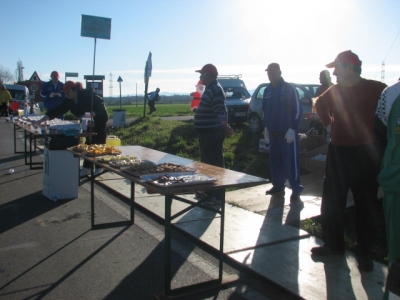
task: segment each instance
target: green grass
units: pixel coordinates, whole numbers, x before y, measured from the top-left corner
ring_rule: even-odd
[[[196,133],[193,125],[193,121],[179,121],[163,120],[155,116],[146,117],[144,118],[138,118],[129,126],[117,128],[110,128],[108,134],[117,135],[121,140],[122,145],[139,145],[176,155],[195,160],[200,160],[200,152]],[[265,178],[267,176],[268,162],[266,154],[258,152],[258,144],[261,136],[252,134],[248,128],[247,123],[239,126],[234,126],[234,134],[224,140],[224,155],[226,168]]]
[[[157,111],[156,111],[155,115],[159,117],[176,116],[194,115],[190,108],[190,103],[186,104],[163,104],[160,102],[156,103],[156,107]],[[137,104],[139,105],[134,104],[130,105],[122,105],[122,109],[126,110],[126,118],[136,118],[143,117],[143,113],[144,111],[143,107],[143,103]],[[113,115],[113,110],[120,109],[120,105],[115,105],[111,106],[106,106],[109,115],[111,119]],[[149,108],[147,105],[146,110],[146,117],[149,111]]]

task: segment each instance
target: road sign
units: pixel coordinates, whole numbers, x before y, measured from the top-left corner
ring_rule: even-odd
[[[78,77],[78,73],[69,72],[65,72],[65,77]]]
[[[81,36],[105,39],[110,39],[111,35],[111,18],[97,17],[96,16],[82,15],[81,22]]]

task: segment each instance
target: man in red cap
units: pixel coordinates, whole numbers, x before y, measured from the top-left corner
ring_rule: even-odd
[[[40,95],[43,100],[43,103],[45,107],[47,112],[48,112],[52,110],[58,106],[65,98],[65,94],[62,92],[64,85],[63,83],[59,81],[59,74],[56,70],[51,73],[51,79],[50,81],[45,83],[42,87]],[[59,115],[61,116],[57,116],[57,118],[63,119],[63,115]]]
[[[315,247],[311,251],[314,256],[340,255],[345,253],[344,231],[345,227],[345,213],[348,191],[351,190],[353,195],[355,208],[355,227],[357,243],[356,253],[358,266],[361,271],[372,271],[373,263],[370,257],[376,233],[375,225],[374,206],[377,199],[378,182],[377,177],[380,167],[382,155],[377,146],[373,131],[373,122],[379,96],[386,86],[385,84],[380,82],[361,78],[361,62],[357,55],[350,51],[344,51],[337,56],[334,62],[327,64],[326,67],[334,69],[333,75],[337,76],[337,83],[329,89],[316,100],[316,109],[322,123],[330,134],[331,139],[328,147],[323,188],[321,212],[322,238],[325,244],[321,247]]]
[[[292,191],[290,202],[292,203],[301,202],[300,195],[304,187],[300,183],[299,151],[298,144],[298,128],[302,113],[299,97],[295,87],[292,84],[285,82],[281,75],[280,65],[276,63],[271,63],[266,70],[270,83],[265,89],[263,97],[262,107],[264,116],[263,120],[265,128],[265,137],[269,142],[269,150],[271,179],[273,187],[265,193],[269,195],[285,192],[285,182],[288,178]]]
[[[228,122],[228,117],[225,94],[222,87],[217,80],[218,72],[216,67],[211,64],[205,64],[201,70],[194,71],[200,73],[200,79],[205,88],[194,116],[194,126],[197,133],[201,154],[201,162],[224,168],[223,148],[223,144],[225,137],[230,135],[233,131]],[[214,192],[200,192],[196,193],[196,197],[213,201],[219,201],[223,200],[225,191],[218,191]]]

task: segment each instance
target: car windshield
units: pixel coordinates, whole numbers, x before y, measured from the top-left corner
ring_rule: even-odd
[[[245,99],[250,97],[250,95],[248,91],[244,88],[240,87],[235,87],[231,88],[224,88],[224,91],[226,96],[226,100],[241,99]]]
[[[20,100],[24,100],[25,96],[24,91],[20,90],[13,90],[11,89],[7,91],[11,92],[10,93],[12,98],[15,99]]]

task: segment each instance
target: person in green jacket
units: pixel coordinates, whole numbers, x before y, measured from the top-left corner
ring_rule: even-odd
[[[384,197],[383,204],[386,227],[387,242],[388,248],[388,262],[389,268],[393,261],[400,258],[400,81],[386,88],[382,93],[378,103],[374,123],[374,130],[377,137],[385,152],[383,159],[381,170],[377,178],[380,185],[384,192]],[[385,298],[387,299],[389,291],[385,291]]]

